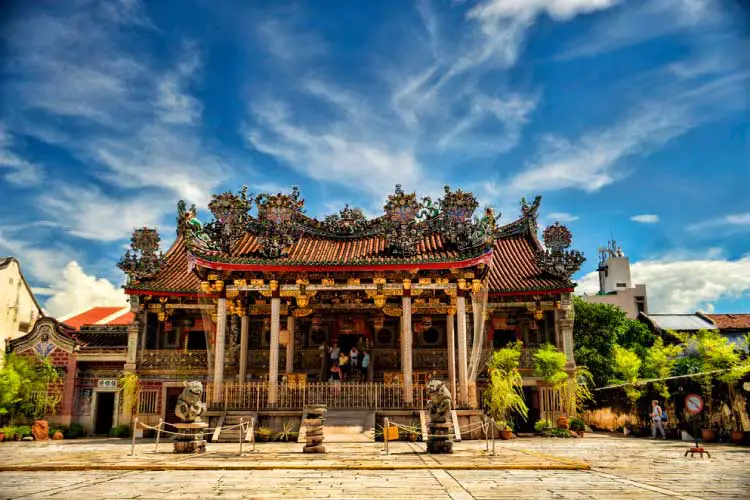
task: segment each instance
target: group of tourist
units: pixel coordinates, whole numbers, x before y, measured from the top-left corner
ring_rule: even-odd
[[[353,346],[348,353],[342,351],[339,347],[337,342],[334,342],[332,346],[327,347],[328,359],[328,381],[333,383],[351,380],[367,380],[368,376],[368,370],[370,363],[370,355],[368,351],[364,350],[360,353],[356,346]]]

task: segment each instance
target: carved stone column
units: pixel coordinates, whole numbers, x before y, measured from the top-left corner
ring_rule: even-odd
[[[213,403],[220,403],[223,398],[223,382],[224,370],[225,348],[225,343],[227,319],[227,308],[226,299],[222,297],[218,299],[215,343],[213,393]]]
[[[558,312],[558,326],[562,342],[562,349],[566,356],[567,360],[566,366],[569,368],[575,368],[573,335],[574,321],[574,311],[572,299],[570,293],[565,293],[561,295],[561,308]]]
[[[458,350],[458,390],[459,394],[458,401],[464,404],[468,402],[469,393],[468,390],[468,376],[467,372],[468,368],[467,345],[467,322],[465,297],[463,291],[459,290],[457,300],[457,306]]]
[[[148,312],[144,310],[141,316],[141,335],[139,352],[137,357],[139,364],[143,358],[145,349],[147,345],[148,325]]]
[[[402,298],[402,319],[401,323],[402,331],[402,352],[403,358],[402,371],[403,379],[404,401],[410,404],[413,400],[413,379],[412,360],[413,356],[412,347],[412,328],[411,305],[411,298],[406,289]]]
[[[248,341],[250,318],[245,314],[241,319],[240,345],[239,360],[239,383],[245,383],[247,379],[247,361]]]
[[[446,318],[447,345],[448,349],[448,366],[449,388],[452,397],[456,399],[456,364],[455,341],[455,314],[448,314]]]
[[[269,364],[269,369],[268,402],[269,406],[275,405],[277,401],[278,389],[279,357],[280,315],[280,299],[278,296],[271,299],[271,330],[270,341]]]
[[[286,347],[286,373],[294,373],[294,362],[295,322],[295,318],[290,314],[287,318],[286,328],[289,333],[289,341]]]

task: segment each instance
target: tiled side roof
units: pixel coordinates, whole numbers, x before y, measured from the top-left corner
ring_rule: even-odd
[[[182,293],[195,293],[199,290],[200,281],[196,274],[188,270],[188,265],[187,250],[182,237],[178,236],[174,243],[165,255],[165,263],[157,275],[155,279],[136,285],[127,286],[126,288],[133,289]]]
[[[129,311],[124,314],[106,323],[108,325],[127,325],[133,322],[134,316],[134,312]]]
[[[123,326],[112,327],[107,325],[103,327],[91,326],[85,327],[75,335],[76,340],[85,345],[83,347],[93,348],[97,347],[120,348],[127,348],[128,344],[128,336],[127,327]]]
[[[572,288],[573,284],[566,280],[555,277],[541,270],[534,259],[538,246],[531,234],[523,232],[496,240],[489,275],[489,287],[490,293],[495,292],[546,290]]]
[[[722,329],[747,329],[750,333],[750,314],[704,314],[715,323],[717,328]]]
[[[61,322],[70,327],[78,330],[81,326],[95,324],[101,320],[117,312],[123,308],[121,307],[95,307],[70,317],[65,317],[61,318]]]

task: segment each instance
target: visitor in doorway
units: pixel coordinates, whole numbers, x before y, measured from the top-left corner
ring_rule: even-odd
[[[662,421],[663,421],[663,413],[662,409],[659,405],[657,400],[654,400],[651,402],[652,406],[651,414],[652,422],[652,438],[656,439],[657,435],[657,428],[661,434],[663,440],[665,437],[665,433]]]
[[[340,349],[338,346],[337,342],[334,342],[332,346],[328,348],[329,358],[329,365],[333,367],[333,364],[337,363],[339,358],[340,353]]]
[[[336,383],[340,383],[342,379],[341,370],[337,362],[334,362],[331,367],[329,371],[329,382]]]
[[[338,360],[338,366],[340,370],[341,378],[342,381],[345,381],[350,373],[350,361],[348,356],[344,352],[340,352]]]
[[[370,363],[370,355],[368,351],[364,349],[363,353],[361,365],[361,371],[363,381],[368,381],[368,370]]]
[[[356,346],[353,346],[350,351],[349,355],[351,364],[351,369],[352,373],[356,373],[359,369],[359,352]]]

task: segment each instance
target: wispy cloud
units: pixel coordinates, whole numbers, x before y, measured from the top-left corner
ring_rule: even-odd
[[[745,213],[740,213],[724,215],[693,224],[689,225],[688,229],[692,231],[697,231],[710,228],[725,228],[746,229],[750,230],[750,212]]]
[[[660,218],[657,214],[643,214],[639,215],[631,216],[630,220],[636,222],[647,224],[653,224],[659,222]]]
[[[545,215],[545,219],[552,220],[562,222],[572,222],[580,219],[580,217],[566,212],[551,212]]]
[[[38,165],[24,159],[14,151],[15,140],[2,122],[0,122],[0,169],[7,169],[4,173],[0,170],[0,174],[5,181],[20,187],[27,187],[39,184],[42,180],[43,169]]]
[[[523,193],[572,188],[587,191],[596,191],[624,176],[624,172],[615,168],[620,160],[632,155],[647,153],[685,132],[693,126],[693,121],[686,113],[677,107],[653,104],[645,106],[624,121],[602,130],[588,132],[574,141],[552,136],[545,138],[539,157],[511,180],[509,190]]]

